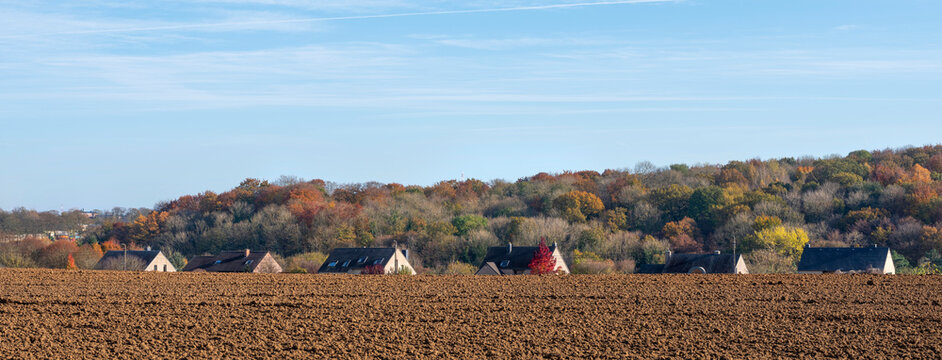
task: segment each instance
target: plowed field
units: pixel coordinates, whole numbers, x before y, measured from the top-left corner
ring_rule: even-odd
[[[472,276],[363,276],[276,274],[147,273],[0,269],[0,358],[341,358],[781,358],[941,358],[942,350],[942,276],[811,275],[760,276],[658,275],[476,277]]]

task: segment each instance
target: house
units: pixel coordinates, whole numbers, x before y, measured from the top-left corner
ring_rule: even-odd
[[[741,254],[723,254],[719,251],[704,254],[692,253],[674,254],[668,251],[665,255],[665,264],[649,264],[643,265],[638,269],[638,273],[645,274],[672,273],[726,274],[749,274],[748,270]]]
[[[529,265],[539,248],[538,246],[521,246],[515,247],[510,243],[505,247],[490,247],[487,252],[480,268],[475,275],[517,275],[530,273]],[[570,270],[563,259],[556,243],[548,247],[556,261],[556,267],[554,270],[560,273],[570,274]]]
[[[130,250],[126,251],[118,250],[106,252],[96,265],[94,269],[103,270],[122,270],[143,271],[176,272],[175,268],[161,251],[151,250],[146,250],[138,251]]]
[[[246,248],[245,250],[229,251],[223,251],[219,255],[211,256],[199,256],[195,257],[189,261],[182,271],[213,272],[239,272],[262,273],[278,273],[282,272],[282,268],[275,260],[269,252],[265,251],[252,251]]]
[[[318,273],[349,274],[362,274],[381,269],[383,273],[388,274],[402,273],[415,274],[415,270],[408,261],[408,250],[401,250],[394,247],[386,248],[338,248],[333,250],[318,271]]]
[[[816,248],[806,247],[797,266],[797,273],[802,274],[841,273],[864,273],[895,274],[895,268],[890,249],[885,247],[851,248]]]

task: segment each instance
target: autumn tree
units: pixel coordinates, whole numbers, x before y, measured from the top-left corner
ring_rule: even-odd
[[[606,226],[610,232],[616,232],[622,229],[626,228],[628,219],[627,216],[627,209],[621,207],[617,207],[611,210],[606,210],[603,215],[604,222]]]
[[[694,219],[701,229],[707,234],[712,233],[715,228],[720,225],[722,219],[723,209],[730,204],[732,200],[724,189],[717,186],[708,186],[696,190],[691,194],[689,202],[688,211],[689,216]]]
[[[604,209],[604,205],[600,198],[591,193],[577,190],[574,190],[558,196],[553,202],[553,206],[562,213],[565,218],[571,222],[584,222],[589,218],[599,215]]]
[[[382,275],[386,274],[385,267],[382,265],[369,265],[365,267],[364,267],[362,271],[363,274],[378,275]]]
[[[809,239],[807,234],[803,229],[789,226],[777,225],[767,227],[761,227],[750,236],[747,236],[742,242],[742,248],[743,252],[749,252],[763,249],[776,251],[783,256],[789,257],[795,260],[800,256],[804,247],[808,243]]]
[[[528,265],[531,274],[539,275],[546,274],[551,274],[555,273],[556,265],[556,260],[552,253],[549,249],[545,242],[545,238],[541,238],[538,250],[534,254],[533,258]]]
[[[689,202],[694,190],[688,186],[684,185],[672,184],[668,186],[654,190],[649,194],[652,201],[663,213],[665,221],[677,221],[687,216],[688,210]]]
[[[66,269],[71,270],[77,270],[78,268],[76,265],[74,258],[72,253],[69,253],[67,259],[67,264]]]
[[[459,236],[464,236],[474,230],[484,228],[487,224],[487,219],[481,216],[472,214],[458,216],[452,219],[452,224],[456,229],[456,234]]]
[[[686,252],[698,252],[703,250],[702,236],[695,221],[688,216],[679,221],[666,223],[662,230],[664,238],[668,240],[672,250],[683,253]]]

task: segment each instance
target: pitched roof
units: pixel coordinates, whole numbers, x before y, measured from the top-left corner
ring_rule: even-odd
[[[214,255],[203,255],[201,256],[197,256],[187,261],[187,263],[181,271],[191,271],[197,269],[202,268],[213,262],[215,257]]]
[[[846,271],[865,271],[869,268],[876,268],[881,269],[886,265],[887,259],[890,249],[885,247],[869,247],[867,248],[805,248],[797,267],[797,271],[821,271],[825,272]]]
[[[664,268],[664,264],[643,264],[638,266],[635,273],[640,274],[659,274],[663,272]]]
[[[195,257],[189,261],[182,271],[193,271],[198,269],[210,272],[252,272],[261,262],[261,260],[270,253],[266,251],[250,251],[247,257],[245,249],[235,251],[224,251],[215,256],[199,256]]]
[[[482,263],[486,266],[487,262],[495,264],[501,269],[524,270],[529,269],[529,264],[532,260],[535,253],[539,250],[538,246],[500,246],[496,247],[489,247]],[[553,244],[548,247],[551,253],[555,251],[557,245]]]
[[[161,252],[158,250],[130,250],[126,251],[120,250],[112,250],[106,252],[96,265],[96,269],[101,265],[106,263],[108,259],[116,259],[112,261],[120,261],[125,254],[130,257],[137,257],[143,264],[141,269],[130,269],[133,270],[142,270],[156,258]]]
[[[377,265],[381,265],[385,266],[398,250],[395,248],[335,248],[329,255],[318,271],[320,273],[345,273],[352,269],[361,269],[367,266]]]
[[[680,254],[671,254],[663,268],[663,273],[688,273],[693,269],[700,267],[704,269],[706,273],[710,274],[721,273],[736,273],[736,264],[741,256],[737,254],[735,260],[733,254],[718,254],[714,253],[702,254],[695,254],[684,253]]]

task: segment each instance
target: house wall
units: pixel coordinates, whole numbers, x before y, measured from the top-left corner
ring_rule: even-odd
[[[154,260],[145,267],[144,271],[169,272],[176,272],[175,268],[163,254],[161,251],[154,259]]]
[[[565,261],[562,257],[560,252],[558,248],[555,248],[553,254],[553,255],[556,260],[556,266],[555,271],[567,274],[571,273]]]
[[[393,257],[389,259],[384,268],[386,274],[395,274],[400,269],[405,268],[411,271],[412,276],[416,274],[415,269],[411,265],[408,260],[404,255],[401,250],[397,249],[394,253]]]
[[[267,254],[259,261],[257,266],[253,269],[252,273],[280,273],[283,271],[281,266],[274,260],[270,253]]]
[[[737,274],[749,274],[749,272],[743,259],[742,256],[738,256],[738,260],[736,266],[736,270],[735,270]]]
[[[892,259],[891,252],[887,250],[887,257],[886,261],[882,270],[884,275],[885,274],[895,274],[895,265]]]
[[[493,267],[489,266],[489,264],[494,264],[492,263],[486,263],[474,274],[477,275],[499,275],[501,274],[496,271],[495,271]]]

